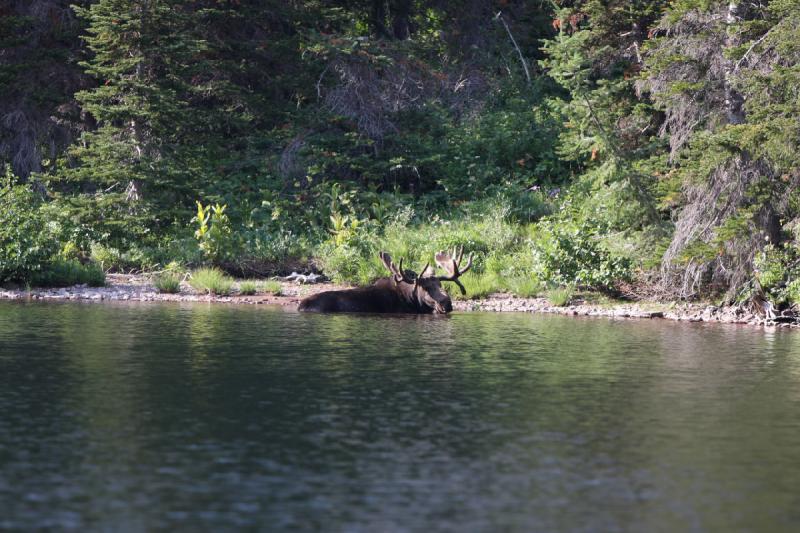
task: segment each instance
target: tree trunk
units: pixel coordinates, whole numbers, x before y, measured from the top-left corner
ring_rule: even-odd
[[[397,0],[393,2],[392,11],[393,34],[395,38],[401,40],[409,39],[411,32],[410,21],[412,6],[411,0]]]
[[[389,33],[386,27],[386,0],[372,0],[372,23],[375,34],[379,37],[390,37]]]
[[[724,90],[725,104],[727,119],[730,124],[740,124],[745,121],[745,117],[743,107],[743,98],[733,85],[733,79],[735,67],[735,62],[729,59],[725,59],[725,73]],[[726,49],[730,49],[741,44],[741,40],[737,34],[735,26],[742,18],[742,8],[740,2],[731,0],[728,4],[726,16],[726,33],[725,45]]]

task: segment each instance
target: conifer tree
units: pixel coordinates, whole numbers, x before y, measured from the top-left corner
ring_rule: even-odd
[[[566,120],[560,136],[560,156],[573,162],[582,184],[577,188],[595,199],[585,204],[595,213],[591,214],[600,224],[610,224],[622,229],[657,223],[658,215],[654,209],[648,160],[656,148],[652,141],[657,131],[659,119],[647,100],[638,98],[634,83],[642,66],[641,46],[646,37],[646,29],[664,4],[664,0],[648,0],[633,2],[600,2],[589,0],[574,3],[557,11],[552,25],[557,31],[556,36],[544,44],[548,56],[542,63],[548,74],[568,92],[559,106]]]
[[[795,46],[787,44],[796,38],[797,2],[773,2],[769,5],[738,2],[685,1],[674,5],[657,25],[647,53],[646,86],[665,113],[676,185],[680,187],[682,199],[674,236],[664,257],[663,272],[680,295],[689,296],[724,286],[730,299],[750,285],[755,260],[765,246],[781,245],[781,219],[787,216],[785,208],[791,204],[787,196],[795,188],[791,179],[775,180],[779,175],[796,168],[796,162],[784,156],[790,152],[791,122],[796,122],[797,108],[793,108],[791,93],[779,90],[792,78],[798,57]]]
[[[97,122],[97,130],[86,133],[70,152],[63,171],[53,178],[53,190],[62,192],[80,220],[101,232],[100,237],[137,238],[177,223],[187,225],[196,199],[233,204],[233,214],[246,200],[241,193],[255,190],[264,185],[265,155],[260,151],[269,130],[285,119],[285,109],[294,109],[300,99],[298,86],[310,80],[298,69],[300,48],[290,20],[313,16],[313,12],[297,17],[291,7],[271,1],[245,0],[235,2],[159,0],[100,0],[89,7],[75,9],[87,25],[86,43],[90,53],[82,67],[99,82],[96,87],[76,94],[77,101]]]
[[[180,162],[180,139],[192,122],[187,123],[187,74],[194,57],[203,50],[204,44],[191,34],[190,14],[184,7],[185,3],[168,0],[102,0],[87,8],[78,8],[77,12],[88,24],[86,43],[93,55],[81,65],[100,82],[96,88],[76,93],[76,100],[97,120],[98,130],[85,133],[72,150],[73,166],[64,174],[67,180],[78,184],[83,194],[73,199],[79,215],[99,222],[103,231],[120,236],[133,228],[145,228],[161,222],[162,209],[174,203],[177,194],[191,182],[191,171]]]

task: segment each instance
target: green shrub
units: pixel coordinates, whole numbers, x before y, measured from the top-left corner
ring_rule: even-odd
[[[101,267],[95,263],[83,264],[79,261],[74,259],[55,259],[46,265],[41,271],[34,273],[31,279],[31,284],[35,286],[50,287],[64,287],[81,284],[85,284],[92,287],[101,287],[105,285],[105,273]]]
[[[338,246],[329,242],[319,248],[317,258],[320,266],[327,276],[337,283],[368,283],[372,273],[377,269],[372,267],[369,254],[355,247],[348,245]]]
[[[218,204],[205,206],[198,200],[196,216],[191,220],[197,224],[195,235],[200,249],[208,260],[215,262],[225,261],[234,256],[238,246],[236,237],[233,232],[230,219],[226,213],[227,205]]]
[[[240,282],[239,287],[239,294],[244,295],[252,295],[256,294],[257,290],[257,286],[256,282],[251,280],[249,280]]]
[[[233,290],[234,280],[217,268],[203,268],[193,271],[189,281],[190,285],[196,290],[202,293],[206,293],[216,295],[229,295]]]
[[[796,249],[787,247],[782,248],[769,244],[763,250],[755,255],[754,262],[754,277],[768,298],[775,304],[791,304],[800,303],[800,262]],[[745,299],[752,297],[756,284],[751,284],[751,289],[739,295]]]
[[[260,283],[260,290],[264,292],[272,294],[278,296],[282,294],[282,286],[280,282],[276,280],[270,280]]]
[[[543,281],[563,286],[570,285],[578,285],[598,289],[609,289],[618,280],[631,279],[631,263],[628,258],[612,254],[598,242],[597,229],[585,224],[578,225],[568,220],[544,220],[533,228],[533,237],[530,243],[532,256],[533,272]]]
[[[280,227],[276,227],[271,224],[264,224],[253,228],[248,228],[242,231],[243,255],[248,258],[273,263],[284,261],[288,259],[307,257],[312,254],[313,247],[312,243],[313,235],[297,234],[290,230],[286,230]]]
[[[557,307],[561,307],[569,305],[574,295],[574,289],[570,287],[556,287],[547,291],[547,298],[551,304]]]
[[[180,292],[181,276],[175,272],[167,271],[153,277],[152,282],[156,289],[161,293],[175,294]]]
[[[92,260],[100,264],[105,270],[115,271],[138,270],[142,271],[161,270],[166,264],[173,263],[180,266],[191,263],[201,263],[203,258],[194,239],[188,240],[174,235],[162,242],[133,244],[124,250],[93,241],[90,247]]]
[[[91,243],[91,255],[92,260],[101,265],[105,269],[111,269],[118,270],[122,265],[122,255],[118,249],[106,246],[99,243]]]
[[[0,283],[7,281],[28,281],[46,265],[47,261],[58,252],[58,244],[48,229],[45,218],[40,209],[41,199],[26,186],[20,185],[12,185],[11,178],[7,176],[4,180],[0,177]]]
[[[800,304],[800,278],[793,278],[787,285],[785,291],[786,299],[792,304]]]

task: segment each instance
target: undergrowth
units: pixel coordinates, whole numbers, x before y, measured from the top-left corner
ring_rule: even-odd
[[[41,271],[37,272],[32,276],[30,284],[33,286],[48,287],[65,287],[75,285],[84,284],[91,287],[101,287],[105,285],[105,274],[101,266],[95,263],[84,264],[75,259],[56,259],[51,262]]]
[[[378,257],[379,251],[388,251],[397,264],[403,257],[404,268],[420,272],[426,263],[433,264],[436,252],[460,247],[473,256],[472,270],[460,278],[468,293],[462,296],[458,290],[448,290],[457,299],[482,298],[497,292],[506,292],[522,297],[532,297],[542,293],[545,286],[578,286],[602,291],[611,287],[616,280],[627,279],[631,274],[631,261],[625,256],[609,250],[595,229],[585,222],[578,223],[568,217],[553,216],[534,223],[522,223],[512,217],[510,209],[503,203],[490,204],[475,202],[448,221],[437,218],[422,220],[409,208],[402,209],[383,226],[367,223],[348,229],[346,235],[337,234],[317,247],[316,254],[320,269],[333,280],[342,283],[366,284],[388,274]],[[445,275],[444,271],[437,269],[438,275]]]

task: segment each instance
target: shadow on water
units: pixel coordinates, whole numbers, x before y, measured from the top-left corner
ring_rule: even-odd
[[[732,327],[479,313],[436,316],[303,315],[279,309],[187,304],[153,305],[0,304],[0,529],[113,529],[117,531],[251,528],[367,531],[626,530],[793,530],[800,519],[800,336]]]

